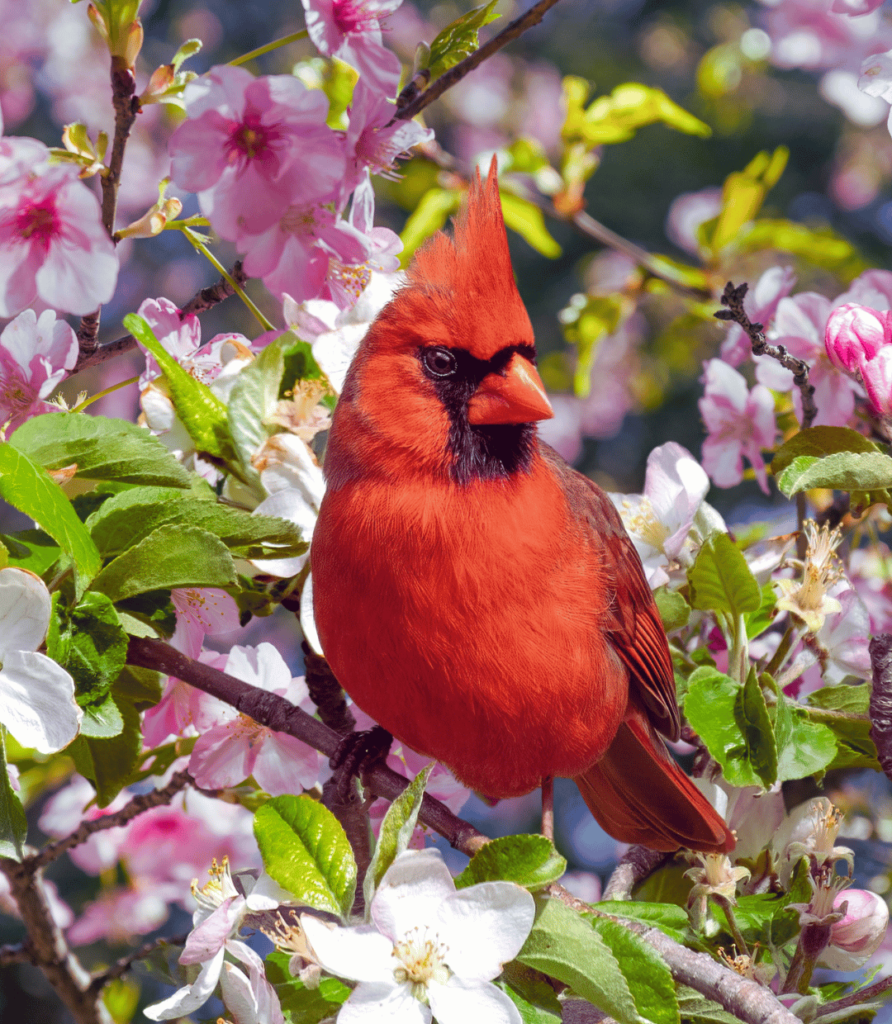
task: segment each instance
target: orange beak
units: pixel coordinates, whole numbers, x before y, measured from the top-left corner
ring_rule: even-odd
[[[554,413],[539,375],[533,365],[519,353],[515,353],[507,365],[504,375],[493,373],[485,377],[470,400],[468,407],[468,422],[473,425],[518,424],[553,418]]]

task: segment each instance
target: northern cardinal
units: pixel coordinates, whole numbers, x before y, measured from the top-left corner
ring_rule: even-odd
[[[574,778],[595,819],[616,839],[664,850],[730,851],[735,841],[724,822],[672,759],[656,731],[678,738],[679,716],[667,639],[638,556],[606,494],[537,438],[536,422],[554,415],[536,368],[533,330],[514,281],[494,166],[484,184],[477,177],[452,239],[441,232],[417,253],[406,285],[381,312],[358,348],[334,414],[324,466],[327,486],[311,548],[315,620],[322,646],[337,679],[353,700],[403,744],[448,766],[465,786],[497,799],[525,794],[553,776]]]

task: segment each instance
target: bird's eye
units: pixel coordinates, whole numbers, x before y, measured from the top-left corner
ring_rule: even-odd
[[[432,347],[424,350],[422,357],[424,367],[432,376],[440,378],[452,376],[457,371],[457,362],[455,356],[447,349],[439,347]]]

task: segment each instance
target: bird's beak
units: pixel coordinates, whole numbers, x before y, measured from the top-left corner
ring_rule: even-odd
[[[544,386],[539,375],[531,362],[515,351],[503,374],[492,373],[485,377],[470,400],[468,407],[468,422],[473,425],[519,424],[553,418],[554,411],[546,395]]]

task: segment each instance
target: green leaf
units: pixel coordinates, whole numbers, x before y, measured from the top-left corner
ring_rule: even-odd
[[[722,207],[707,243],[712,252],[717,252],[736,239],[744,225],[753,220],[761,208],[768,191],[776,184],[784,170],[789,156],[789,150],[779,146],[772,154],[764,151],[755,156],[742,172],[734,172],[727,177],[723,188]]]
[[[5,743],[6,730],[0,725],[0,857],[7,857],[19,862],[23,859],[28,828],[26,816],[19,794],[13,789],[7,770]]]
[[[299,528],[288,520],[253,514],[241,509],[162,488],[134,488],[109,498],[87,521],[87,526],[95,542],[105,557],[117,556],[161,527],[196,527],[218,536],[233,554],[246,558],[261,557],[286,557],[306,551],[307,545],[302,539]]]
[[[185,488],[190,486],[190,474],[163,444],[145,429],[127,421],[83,414],[47,414],[33,417],[16,430],[9,442],[34,462],[51,471],[76,464],[78,477]]]
[[[297,978],[292,976],[289,969],[290,954],[275,950],[267,955],[264,966],[267,979],[275,988],[283,1011],[289,1024],[317,1024],[327,1018],[334,1019],[340,1006],[350,995],[352,989],[337,979],[323,976],[316,988],[309,988]]]
[[[479,29],[502,16],[494,11],[497,0],[491,0],[487,4],[473,8],[452,22],[438,34],[430,45],[430,55],[427,62],[427,68],[433,81],[468,56],[478,48],[478,33]]]
[[[133,666],[125,666],[115,682],[113,691],[119,698],[128,700],[140,711],[146,710],[159,702],[162,695],[162,674],[156,671]]]
[[[616,901],[602,901],[594,905],[594,909],[601,913],[641,922],[657,928],[681,944],[689,942],[691,938],[688,915],[682,907],[672,903],[643,902],[636,900],[618,900]]]
[[[519,1012],[522,1024],[561,1024],[562,1016],[561,1005],[554,992],[544,980],[540,982],[540,986],[536,994],[541,996],[539,1002],[529,998],[526,992],[522,993],[506,980],[498,979],[493,983],[508,996]],[[537,977],[536,972],[528,971],[530,977]],[[518,969],[524,969],[518,965]]]
[[[124,726],[124,719],[113,698],[109,694],[101,704],[88,706],[84,710],[84,715],[81,726],[80,734],[89,738],[111,738],[122,733]]]
[[[565,983],[576,993],[622,1024],[639,1024],[643,1021],[651,1021],[655,1024],[677,1024],[678,1013],[669,971],[662,959],[640,939],[613,922],[606,921],[596,929],[568,907],[556,900],[537,900],[537,916],[531,932],[517,958],[523,964]],[[639,991],[634,995],[630,988],[630,980]],[[640,992],[641,987],[650,987],[650,993]]]
[[[808,701],[809,705],[819,708],[842,712],[853,715],[868,716],[871,687],[867,682],[857,685],[830,685],[808,694]]]
[[[746,680],[738,696],[736,707],[737,715],[746,744],[749,761],[765,789],[773,785],[777,777],[778,753],[773,725],[768,713],[765,697],[756,675],[755,670],[751,667]]]
[[[429,190],[423,195],[407,220],[400,236],[403,246],[400,256],[401,267],[405,268],[418,248],[434,234],[444,226],[448,217],[459,209],[463,194],[461,190],[437,188]]]
[[[372,859],[366,874],[363,893],[366,907],[370,907],[373,896],[385,873],[396,858],[407,849],[415,828],[421,807],[424,791],[435,762],[430,763],[417,774],[410,784],[390,805],[381,824]]]
[[[562,248],[547,230],[543,214],[540,208],[531,202],[510,193],[500,190],[501,201],[504,219],[506,226],[520,235],[535,250],[549,259],[555,259],[561,255]]]
[[[74,678],[77,702],[82,707],[101,704],[126,663],[128,639],[112,601],[105,594],[89,591],[73,609],[66,608],[59,592],[53,595],[53,614],[47,639],[48,653]]]
[[[759,586],[742,553],[725,533],[715,533],[702,546],[688,577],[693,589],[692,607],[699,609],[724,612],[735,617],[746,612],[755,612],[761,607],[761,594]]]
[[[564,90],[567,103],[567,115],[561,136],[568,145],[579,141],[589,148],[600,145],[624,142],[632,138],[640,128],[659,122],[684,133],[704,137],[711,135],[710,127],[672,101],[662,90],[639,83],[625,83],[617,86],[609,96],[598,97],[586,108],[584,104],[587,97],[588,83],[570,76],[564,80]]]
[[[166,379],[172,402],[181,421],[199,452],[216,462],[227,464],[231,469],[236,463],[236,455],[228,429],[226,406],[211,389],[183,369],[161,344],[145,319],[135,314],[128,314],[123,321],[125,327],[143,347],[153,355]]]
[[[573,380],[574,392],[577,397],[584,398],[590,394],[592,369],[602,340],[617,330],[635,308],[623,295],[609,296],[586,296],[581,303],[571,300],[571,304],[560,313],[566,340],[576,348],[577,364]]]
[[[250,364],[242,369],[237,376],[229,395],[228,406],[228,418],[229,428],[239,460],[243,479],[259,488],[259,474],[252,464],[252,458],[273,431],[274,427],[267,425],[266,419],[274,410],[280,394],[285,366],[285,353],[295,336],[289,333],[287,342],[284,335],[267,345]]]
[[[723,1009],[720,1004],[704,996],[695,990],[686,986],[679,986],[677,992],[680,1012],[683,1020],[692,1024],[740,1024],[739,1018]]]
[[[223,587],[236,583],[236,573],[231,555],[222,541],[211,533],[196,527],[164,526],[155,530],[148,536],[109,563],[94,580],[91,589],[105,593],[115,602],[154,590],[195,586],[200,587]]]
[[[0,534],[0,541],[4,546],[7,556],[7,565],[25,568],[42,577],[59,558],[61,552],[59,547],[47,533],[42,530],[32,529],[18,532],[14,534]]]
[[[741,696],[742,687],[732,679],[714,669],[704,667],[696,670],[690,677],[684,703],[684,712],[691,726],[698,734],[712,757],[719,763],[726,779],[734,786],[761,786],[761,779],[749,759],[747,742],[738,719],[738,700]]]
[[[44,470],[8,443],[0,442],[0,496],[33,520],[58,543],[61,549],[73,559],[78,575],[78,597],[97,573],[101,564],[98,550],[61,488]]]
[[[861,454],[879,452],[880,448],[860,433],[850,428],[824,425],[801,430],[782,445],[775,454],[770,465],[770,471],[778,477],[799,456],[810,456],[818,458],[840,453]]]
[[[794,710],[792,717],[792,727],[789,741],[778,756],[778,781],[803,779],[808,776],[822,772],[832,764],[837,751],[837,744],[832,731],[825,725],[809,721],[803,713]]]
[[[265,868],[271,877],[307,905],[346,918],[353,904],[357,872],[352,850],[341,825],[327,808],[306,796],[280,796],[268,801],[255,813],[254,830]]]
[[[660,586],[654,592],[654,597],[665,631],[669,633],[686,625],[690,617],[691,609],[687,602],[679,592],[671,590],[666,586]]]
[[[853,492],[879,492],[892,487],[892,458],[879,451],[858,453],[841,452],[821,458],[807,455],[795,457],[777,479],[779,489],[788,497],[805,490],[816,488],[830,488]]]
[[[455,880],[456,888],[462,888],[482,882],[500,880],[512,881],[529,889],[539,889],[559,879],[566,870],[566,861],[556,850],[551,840],[541,835],[513,835],[494,839],[476,852],[464,870]]]
[[[106,807],[129,782],[140,761],[142,745],[142,736],[140,715],[133,705],[125,701],[120,701],[118,707],[124,723],[120,733],[110,738],[79,736],[66,750],[72,757],[79,772],[93,782],[97,793],[97,802],[100,807]]]
[[[827,226],[816,227],[786,220],[761,218],[748,227],[744,226],[734,245],[741,254],[774,250],[801,256],[813,265],[830,271],[848,282],[872,266],[863,258],[853,244]]]

